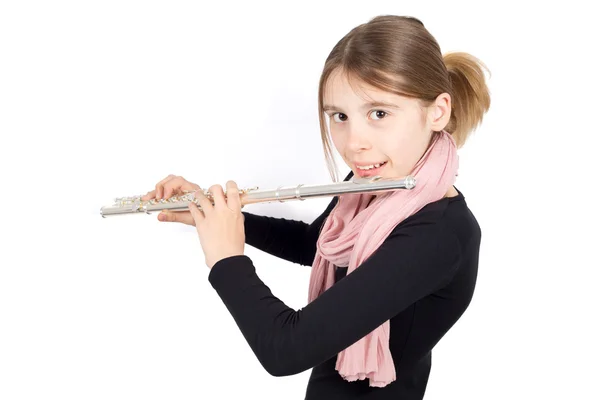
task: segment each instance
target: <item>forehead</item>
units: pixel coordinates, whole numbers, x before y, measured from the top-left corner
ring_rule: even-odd
[[[378,101],[387,102],[392,102],[399,105],[406,104],[411,100],[407,97],[398,95],[373,86],[352,75],[347,74],[338,69],[332,72],[326,82],[323,93],[324,103],[335,105],[344,101],[350,100],[353,98],[359,98],[366,102]]]

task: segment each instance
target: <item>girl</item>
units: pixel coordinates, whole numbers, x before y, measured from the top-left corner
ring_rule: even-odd
[[[490,98],[483,74],[483,63],[466,53],[441,54],[439,45],[418,19],[399,16],[379,16],[353,29],[337,43],[326,60],[319,87],[321,137],[332,179],[336,181],[327,127],[337,150],[351,170],[344,180],[355,176],[403,177],[410,174],[418,180],[415,189],[371,194],[348,194],[335,197],[323,213],[313,223],[243,213],[236,183],[228,180],[226,197],[220,184],[209,188],[214,204],[200,191],[196,192],[202,211],[191,202],[189,212],[159,214],[159,220],[195,224],[210,272],[208,279],[229,310],[261,364],[273,376],[293,375],[312,368],[305,399],[423,399],[431,367],[432,349],[468,308],[475,288],[481,233],[478,223],[468,207],[463,194],[454,186],[458,165],[457,148],[461,147],[489,109]],[[311,267],[308,305],[297,311],[283,304],[258,277],[251,259],[243,254],[245,243],[285,260]],[[167,198],[176,193],[201,187],[170,174],[142,199]]]

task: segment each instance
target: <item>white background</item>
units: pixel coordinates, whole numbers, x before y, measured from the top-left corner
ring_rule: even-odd
[[[98,210],[116,197],[145,193],[169,173],[180,175],[206,188],[233,179],[242,187],[274,188],[278,186],[329,182],[318,131],[317,90],[320,71],[330,50],[350,29],[380,14],[412,15],[422,20],[445,51],[466,51],[480,58],[491,70],[492,107],[481,125],[460,151],[460,174],[456,183],[483,229],[479,273],[475,295],[469,309],[433,351],[433,364],[425,399],[466,399],[599,398],[598,255],[598,160],[598,110],[597,17],[583,1],[492,3],[388,1],[303,3],[118,1],[4,1],[0,7],[1,258],[0,277],[0,399],[229,399],[233,398],[302,399],[310,372],[276,379],[263,370],[207,278],[208,273],[195,228],[157,222],[156,214],[102,219]],[[310,269],[278,259],[247,246],[245,251],[272,292],[295,310],[305,306]],[[323,211],[330,197],[310,201],[248,205],[247,212],[310,221]],[[350,170],[340,162],[340,178]]]

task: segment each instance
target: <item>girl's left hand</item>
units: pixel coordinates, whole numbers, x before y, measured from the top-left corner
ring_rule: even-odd
[[[205,257],[205,261],[210,270],[219,261],[227,257],[244,254],[245,237],[244,226],[244,217],[241,211],[241,202],[237,185],[234,181],[229,180],[226,185],[227,191],[227,200],[220,184],[212,185],[209,189],[214,201],[214,207],[208,198],[200,191],[195,192],[195,196],[198,200],[202,211],[192,202],[188,203],[191,214],[194,219],[196,228]]]

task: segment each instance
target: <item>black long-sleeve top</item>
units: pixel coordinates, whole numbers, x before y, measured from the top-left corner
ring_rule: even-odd
[[[208,279],[226,306],[262,366],[274,377],[297,374],[312,368],[305,399],[423,399],[430,371],[432,349],[461,316],[471,302],[476,282],[481,235],[480,226],[466,204],[464,195],[457,188],[458,196],[443,199],[430,203],[400,223],[376,251],[351,274],[346,276],[346,268],[336,268],[336,283],[304,308],[295,311],[273,294],[257,275],[252,260],[246,255],[232,256],[219,261],[211,269]],[[310,224],[301,221],[263,216],[244,212],[246,243],[279,258],[310,267],[316,254],[316,244],[322,225],[339,199],[336,195],[321,215]],[[396,380],[384,387],[369,387],[368,379],[349,382],[343,379],[335,369],[337,354],[379,326],[390,319],[390,348],[396,371]],[[351,173],[343,180],[350,180]]]

